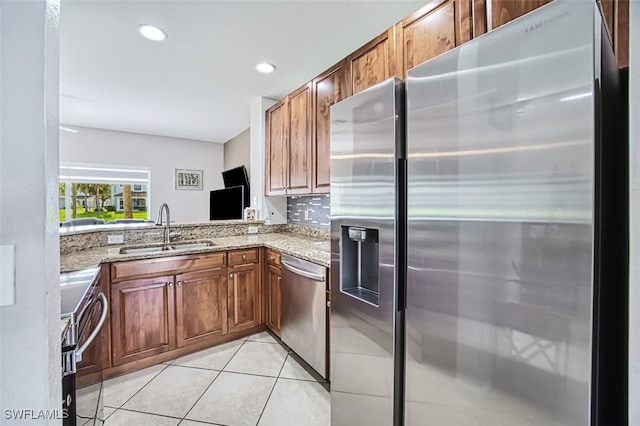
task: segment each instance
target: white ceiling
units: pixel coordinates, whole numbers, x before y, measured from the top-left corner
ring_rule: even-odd
[[[259,97],[280,99],[429,1],[341,1],[335,0],[313,1],[306,0],[288,1],[261,0],[193,1],[127,1],[61,0],[60,39],[60,121],[65,126],[81,126],[223,143],[249,127],[250,102]],[[140,23],[156,24],[167,32],[169,38],[163,42],[152,42],[141,37],[135,30]],[[254,69],[254,64],[264,60],[274,63],[279,68],[271,75],[258,74]]]

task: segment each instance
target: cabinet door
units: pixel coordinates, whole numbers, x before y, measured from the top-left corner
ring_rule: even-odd
[[[349,85],[346,92],[350,96],[368,88],[395,75],[395,45],[394,28],[391,28],[350,55],[347,59]]]
[[[396,26],[397,50],[397,61],[401,69],[399,74],[401,78],[406,78],[406,72],[410,69],[451,49],[464,43],[472,38],[473,32],[471,14],[472,1],[468,0],[434,0],[401,22]]]
[[[182,347],[205,340],[214,340],[220,336],[227,334],[227,277],[226,268],[194,273],[187,273],[176,276],[176,330],[177,346]]]
[[[111,303],[113,366],[149,357],[175,348],[175,316],[173,280],[173,275],[155,278],[126,281],[111,284]]]
[[[601,4],[602,11],[610,36],[612,40],[619,68],[623,68],[628,66],[629,46],[629,0],[598,0]]]
[[[311,164],[312,158],[311,139],[312,117],[312,106],[311,83],[308,83],[301,88],[297,90],[288,96],[288,110],[289,118],[288,141],[289,150],[288,155],[288,181],[286,190],[287,194],[307,194],[311,193],[312,181],[312,169]]]
[[[266,325],[276,334],[280,337],[281,300],[281,273],[280,269],[272,265],[268,265],[267,270],[267,312]]]
[[[282,195],[286,193],[287,180],[286,173],[288,161],[287,133],[288,127],[287,103],[284,101],[275,105],[266,111],[266,126],[265,169],[265,195]]]
[[[261,320],[259,278],[259,267],[257,263],[249,263],[235,266],[228,268],[229,276],[228,303],[229,333],[240,331],[251,328],[260,324]]]
[[[490,0],[491,16],[491,29],[494,29],[539,7],[551,1],[552,0]]]
[[[313,80],[313,94],[314,98],[313,117],[313,133],[312,137],[313,149],[313,184],[312,193],[328,193],[330,188],[330,123],[329,110],[330,106],[346,97],[345,64],[343,61],[328,70],[318,77]]]

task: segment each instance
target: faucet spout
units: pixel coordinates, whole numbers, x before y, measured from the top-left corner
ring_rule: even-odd
[[[167,203],[164,203],[160,206],[157,219],[156,226],[162,226],[163,220],[163,213],[166,209],[166,225],[164,233],[164,244],[170,244],[170,211],[169,207]]]

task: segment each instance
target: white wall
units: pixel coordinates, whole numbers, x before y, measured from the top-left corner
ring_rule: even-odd
[[[58,32],[59,4],[54,0],[11,1],[0,0],[0,245],[15,245],[16,305],[0,307],[0,424],[44,424],[59,425],[61,420],[41,421],[7,420],[4,409],[61,409],[59,250],[57,209],[58,141]]]
[[[267,197],[264,195],[265,157],[265,111],[270,107],[276,103],[276,101],[268,98],[258,98],[251,102],[250,129],[250,149],[251,167],[250,182],[252,198],[252,207],[257,196],[258,218],[266,220],[273,224],[283,224],[287,222],[287,201],[286,197]]]
[[[630,330],[629,353],[629,425],[640,425],[640,123],[638,119],[640,115],[640,1],[630,1],[630,45],[629,49],[630,57],[629,71],[630,87],[629,95],[630,109],[629,121],[630,125],[630,269],[629,273],[630,295],[630,309],[629,318]]]
[[[60,162],[81,162],[86,163],[146,167],[150,168],[150,189],[151,207],[149,211],[149,219],[156,220],[159,206],[164,202],[169,204],[171,212],[171,220],[177,222],[200,222],[209,220],[209,190],[224,188],[221,173],[223,169],[223,145],[219,144],[190,140],[71,126],[79,133],[60,132]],[[176,190],[174,183],[175,168],[203,170],[203,190]]]
[[[248,174],[251,175],[250,164],[250,129],[248,128],[224,144],[224,169],[226,170],[243,165],[245,165]]]

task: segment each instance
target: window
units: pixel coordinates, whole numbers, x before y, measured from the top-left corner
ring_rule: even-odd
[[[126,166],[112,166],[70,163],[61,163],[60,168],[60,222],[76,218],[94,217],[104,219],[107,223],[112,220],[125,218],[124,205],[125,186],[130,185],[131,189],[131,198],[130,202],[132,213],[131,218],[138,219],[148,219],[148,213],[146,208],[149,202],[149,186],[150,174],[148,169],[134,168]]]

